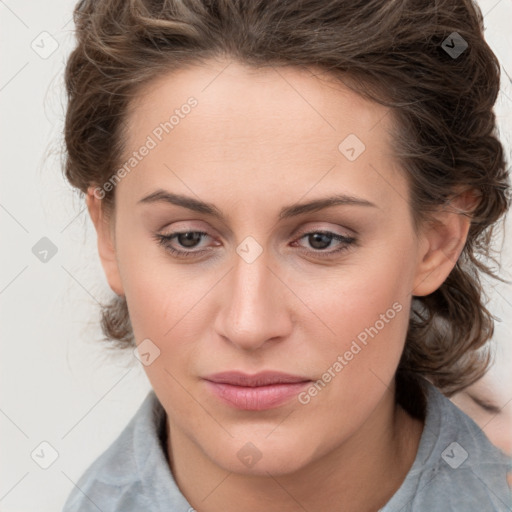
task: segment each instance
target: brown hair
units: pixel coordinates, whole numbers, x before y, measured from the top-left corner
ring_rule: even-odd
[[[131,101],[148,83],[170,71],[224,55],[254,67],[277,66],[320,67],[362,95],[389,107],[396,123],[395,149],[410,184],[412,216],[417,227],[436,206],[449,204],[450,197],[461,188],[474,189],[480,197],[471,215],[471,224],[466,244],[450,275],[438,290],[425,297],[413,297],[410,322],[404,351],[397,371],[397,382],[419,383],[422,374],[449,396],[480,378],[490,364],[490,354],[480,350],[493,335],[493,317],[485,306],[479,271],[500,279],[480,257],[490,258],[493,226],[509,207],[509,185],[502,145],[497,137],[493,107],[499,91],[500,71],[498,60],[484,40],[482,15],[478,7],[469,0],[303,0],[299,2],[276,0],[81,0],[74,9],[77,45],[71,54],[65,72],[68,101],[65,128],[66,157],[65,174],[70,183],[85,194],[89,186],[105,183],[119,166],[124,148],[125,120]],[[116,296],[102,311],[102,327],[105,338],[120,347],[135,347],[125,298]],[[447,51],[446,38],[452,48],[454,31],[468,44],[456,58]],[[103,195],[102,206],[108,214],[113,211],[115,188]]]

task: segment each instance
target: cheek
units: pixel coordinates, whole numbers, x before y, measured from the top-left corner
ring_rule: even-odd
[[[187,379],[196,374],[194,364],[197,359],[198,340],[204,335],[201,302],[208,290],[208,282],[213,279],[189,280],[168,265],[163,265],[160,274],[154,266],[146,270],[139,264],[131,275],[126,292],[130,319],[137,343],[146,348],[138,353],[150,352],[151,360],[143,368],[155,392],[168,411],[172,411],[176,415],[186,417],[190,414],[191,397],[187,392]]]
[[[341,380],[349,379],[351,388],[355,393],[359,388],[362,393],[365,387],[379,378],[386,383],[390,382],[396,370],[404,345],[409,319],[409,310],[410,304],[406,296],[401,295],[398,289],[379,287],[375,280],[367,288],[360,283],[352,289],[348,285],[342,293],[334,292],[330,293],[331,300],[327,301],[325,297],[321,297],[319,310],[330,330],[322,339],[316,350],[321,351],[325,354],[324,363],[325,370],[336,371],[343,376],[338,385],[343,386]],[[337,368],[332,366],[337,362]]]
[[[406,257],[399,259],[396,252],[387,250],[345,268],[331,279],[324,279],[322,289],[304,284],[304,294],[307,289],[310,308],[317,313],[321,323],[314,316],[309,323],[310,334],[316,341],[315,352],[322,355],[322,363],[316,367],[321,382],[311,390],[311,396],[304,396],[304,403],[310,403],[313,408],[324,408],[344,414],[349,410],[353,414],[361,414],[361,419],[377,403],[392,380],[402,353],[408,327],[411,296],[411,285],[414,267]],[[403,252],[407,252],[407,245],[402,245]],[[322,395],[320,400],[313,398]],[[325,334],[318,337],[318,332]]]
[[[414,270],[410,259],[398,257],[395,253],[386,248],[386,252],[376,253],[336,270],[329,277],[321,280],[321,285],[313,286],[303,279],[297,281],[297,289],[307,298],[312,310],[317,313],[323,324],[322,328],[330,342],[341,339],[345,344],[356,338],[363,342],[369,335],[368,330],[375,334],[375,329],[379,331],[378,336],[393,340],[400,345],[408,325],[408,309],[410,305]]]
[[[205,320],[205,308],[209,303],[209,294],[218,280],[218,274],[199,269],[193,265],[181,265],[173,264],[161,252],[150,249],[143,251],[119,245],[119,263],[133,331],[138,344],[148,339],[158,348],[152,348],[159,356],[149,365],[143,367],[156,390],[163,385],[172,389],[173,375],[183,382],[182,374],[195,374],[190,363],[197,359],[198,341],[204,338]]]
[[[163,249],[146,233],[136,233],[131,236],[138,241],[131,244],[132,237],[122,231],[120,226],[117,248],[118,265],[128,305],[133,330],[137,341],[147,338],[164,340],[166,334],[186,312],[188,303],[193,302],[195,296],[200,294],[200,290],[194,290],[193,286],[198,280],[187,280],[187,270],[182,270],[179,266],[170,264],[169,258]]]
[[[161,273],[154,265],[150,270],[145,270],[139,266],[130,277],[126,292],[131,322],[137,340],[147,338],[154,338],[161,346],[161,350],[165,350],[167,345],[177,346],[189,344],[194,332],[201,323],[201,308],[209,289],[214,285],[216,276],[206,274],[203,279],[192,278],[186,274],[168,265],[161,268]]]
[[[491,442],[499,448],[505,453],[512,457],[512,441],[511,437],[512,427],[512,418],[502,415],[487,420],[486,422],[480,421],[479,423],[484,432]]]

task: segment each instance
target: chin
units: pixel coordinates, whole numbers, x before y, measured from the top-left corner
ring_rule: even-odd
[[[280,476],[296,472],[306,466],[312,457],[313,447],[310,454],[305,445],[296,437],[287,437],[290,441],[284,442],[279,437],[272,441],[264,438],[267,434],[260,436],[246,436],[240,441],[233,440],[228,446],[221,446],[217,447],[219,451],[212,456],[213,462],[227,471],[242,475],[248,475],[269,477],[267,475]]]

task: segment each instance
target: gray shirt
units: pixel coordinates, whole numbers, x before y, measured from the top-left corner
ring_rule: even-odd
[[[424,428],[415,460],[400,488],[379,512],[451,512],[512,512],[512,495],[506,480],[506,472],[512,469],[512,460],[492,445],[476,423],[458,408],[432,385],[427,382],[427,405]],[[169,467],[164,446],[166,414],[154,391],[150,391],[133,418],[119,436],[89,467],[81,477],[67,499],[62,512],[128,512],[133,511],[190,512],[194,511],[177,486]],[[339,504],[333,504],[332,510],[342,510]]]

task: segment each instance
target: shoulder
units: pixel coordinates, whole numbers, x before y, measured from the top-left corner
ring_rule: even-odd
[[[132,419],[117,438],[87,469],[75,484],[61,512],[83,512],[103,510],[116,511],[138,510],[141,506],[151,510],[151,505],[144,491],[144,487],[148,481],[146,473],[149,467],[157,461],[161,466],[163,456],[158,437],[158,432],[162,421],[165,417],[165,413],[154,392],[150,391]]]
[[[425,423],[416,458],[401,487],[381,512],[436,510],[474,512],[503,512],[512,510],[512,496],[506,480],[507,472],[512,470],[512,460],[492,444],[477,424],[430,383],[425,383],[427,402]]]

